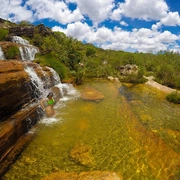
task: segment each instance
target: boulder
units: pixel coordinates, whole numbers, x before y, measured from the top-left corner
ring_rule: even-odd
[[[87,88],[86,86],[81,94],[81,96],[83,100],[92,101],[98,102],[102,100],[104,97],[104,96],[101,92],[94,88],[89,86],[87,86]]]

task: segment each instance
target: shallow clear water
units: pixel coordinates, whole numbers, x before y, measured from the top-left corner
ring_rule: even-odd
[[[176,180],[180,179],[180,106],[169,103],[165,99],[165,94],[155,89],[145,85],[125,85],[115,84],[105,81],[85,83],[95,88],[104,94],[104,99],[98,103],[85,101],[80,98],[72,99],[68,101],[64,100],[60,101],[56,108],[57,113],[56,118],[44,119],[40,121],[36,128],[37,135],[2,179],[8,179],[21,180],[40,179],[54,172],[62,171],[71,172],[75,172],[99,170],[106,170],[121,173],[125,180]],[[76,87],[79,92],[83,91],[85,85]]]

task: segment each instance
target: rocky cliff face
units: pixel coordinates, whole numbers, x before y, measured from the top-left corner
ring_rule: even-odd
[[[21,36],[21,37],[23,36],[32,38],[34,36],[35,32],[40,34],[40,35],[44,36],[48,35],[52,33],[51,31],[52,30],[46,27],[42,24],[41,24],[37,26],[30,25],[24,26],[20,27],[22,26],[17,26],[9,28],[9,36]]]
[[[35,87],[33,87],[32,79],[30,77],[26,70],[25,72],[26,67],[32,68],[39,78],[43,81],[47,81],[45,88],[49,89],[55,85],[53,74],[49,68],[44,67],[40,67],[38,64],[30,62],[13,60],[0,60],[0,101],[1,99],[0,108],[0,168],[0,178],[8,166],[12,163],[17,154],[21,151],[23,146],[27,143],[29,139],[29,135],[26,134],[28,131],[36,122],[42,115],[42,111],[37,100],[37,94],[35,94]]]

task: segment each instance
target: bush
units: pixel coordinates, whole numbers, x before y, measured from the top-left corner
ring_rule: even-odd
[[[52,67],[59,75],[61,79],[63,79],[67,78],[67,71],[66,66],[62,63],[56,58],[54,57],[49,53],[50,54],[47,54],[43,56],[40,55],[38,56],[37,57],[38,60],[34,61],[42,65]]]
[[[180,104],[180,93],[176,91],[177,92],[173,92],[167,95],[166,98],[169,102],[172,102],[176,104]]]
[[[5,54],[6,58],[9,59],[15,59],[17,55],[18,56],[20,53],[18,47],[14,45],[11,46],[10,45],[6,53]]]
[[[8,34],[8,30],[6,29],[0,29],[0,41],[6,40],[5,39]]]

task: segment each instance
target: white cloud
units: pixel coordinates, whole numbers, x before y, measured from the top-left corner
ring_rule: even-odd
[[[138,29],[134,29],[131,31],[124,31],[123,29],[116,27],[112,30],[105,27],[98,28],[94,28],[89,26],[85,23],[80,22],[76,22],[68,25],[66,30],[63,30],[63,32],[69,36],[75,37],[80,40],[83,41],[83,40],[87,42],[88,43],[94,43],[101,47],[105,49],[109,49],[124,50],[126,51],[130,49],[134,49],[143,52],[151,51],[156,52],[161,50],[165,50],[169,49],[172,44],[176,42],[179,38],[179,37],[175,35],[168,31],[160,32],[145,28]],[[58,30],[58,28],[54,26],[53,30]],[[63,29],[59,28],[60,32],[61,31]]]
[[[121,15],[123,15],[127,17],[140,19],[147,20],[159,20],[167,15],[168,7],[165,1],[163,0],[125,0],[125,2],[119,4],[118,8],[114,10],[114,11],[111,18],[115,20],[117,20],[118,15],[120,20]]]
[[[172,26],[180,25],[180,17],[178,12],[169,12],[166,17],[162,18],[161,21],[161,22],[163,25]]]
[[[76,3],[82,14],[87,15],[94,23],[98,23],[103,21],[108,18],[111,12],[114,7],[114,0],[69,0],[66,2]]]
[[[37,19],[42,19],[49,18],[59,22],[62,24],[65,24],[78,21],[83,19],[83,17],[78,8],[73,11],[70,11],[67,5],[63,1],[51,0],[43,0],[45,1],[39,0],[28,0],[26,3],[27,7],[28,6],[35,12],[34,15]]]
[[[128,26],[128,25],[125,21],[121,21],[120,24],[123,26]]]
[[[0,17],[3,17],[1,18],[7,19],[14,22],[18,22],[24,20],[31,21],[33,19],[33,15],[32,11],[28,10],[26,7],[22,7],[21,5],[23,1],[21,0],[11,0],[7,1],[2,1],[0,4]]]

